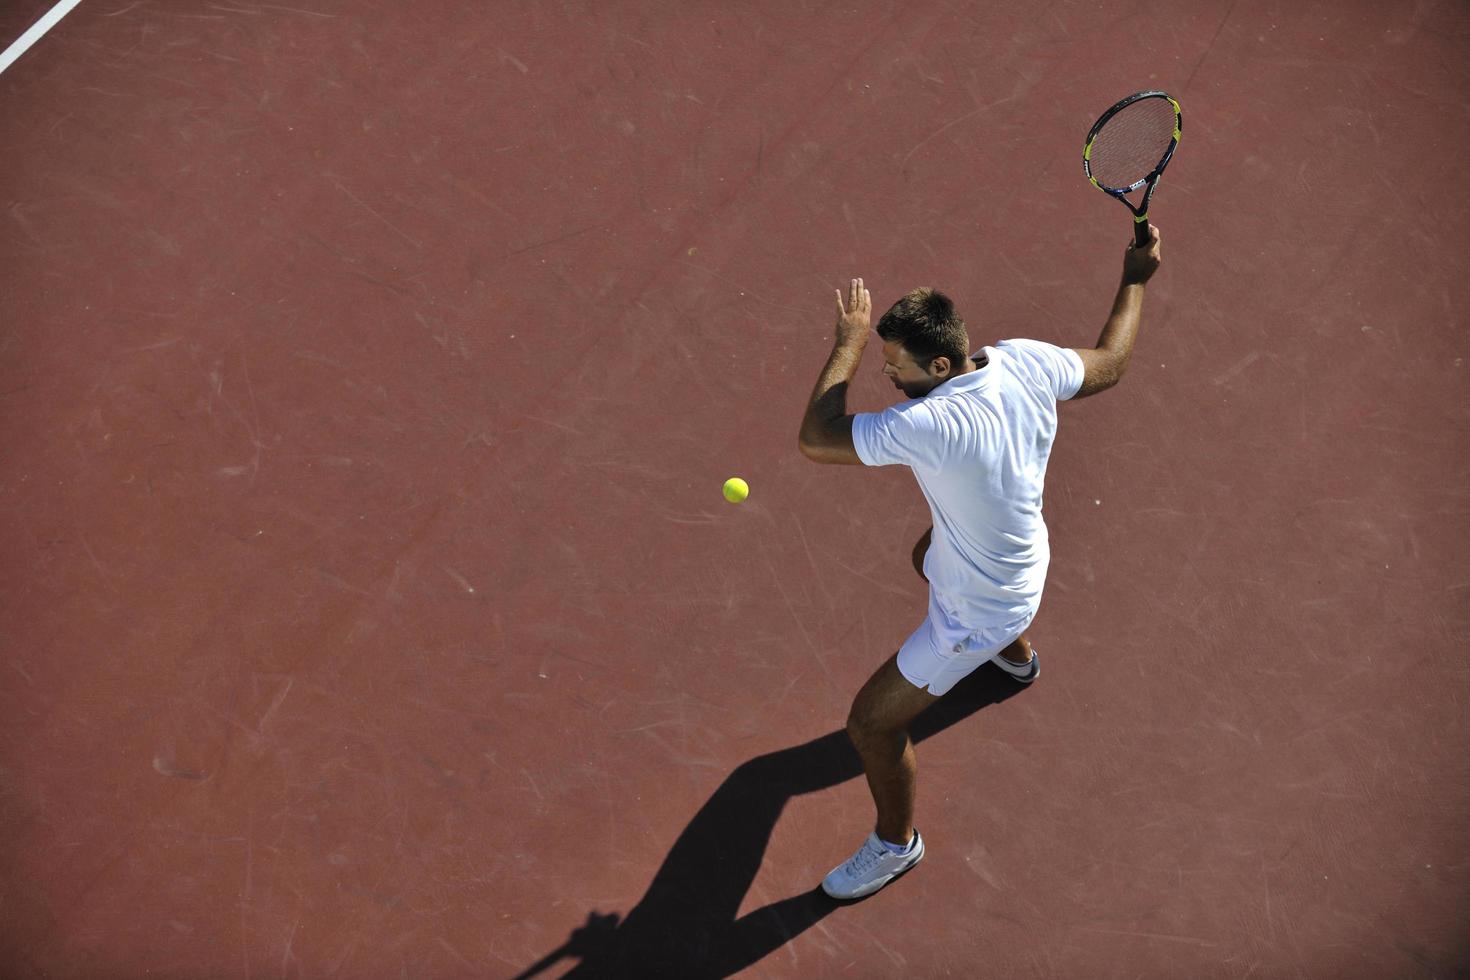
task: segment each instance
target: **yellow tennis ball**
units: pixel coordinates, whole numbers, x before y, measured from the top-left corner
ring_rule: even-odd
[[[723,484],[723,495],[728,502],[739,503],[745,500],[749,494],[749,487],[745,480],[737,477],[732,477]]]

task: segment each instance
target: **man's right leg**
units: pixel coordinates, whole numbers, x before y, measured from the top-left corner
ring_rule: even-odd
[[[824,891],[833,898],[850,899],[873,893],[923,858],[923,842],[913,825],[916,767],[912,742],[907,731],[910,721],[939,698],[908,680],[897,667],[895,655],[877,670],[855,698],[847,723],[847,731],[861,759],[877,811],[874,831],[850,859],[832,870],[821,883]]]
[[[876,831],[882,840],[901,845],[910,842],[912,835],[916,777],[916,763],[908,726],[920,712],[938,700],[937,696],[917,687],[900,673],[895,656],[888,659],[872,676],[855,697],[846,725],[848,734],[861,758],[876,810]]]

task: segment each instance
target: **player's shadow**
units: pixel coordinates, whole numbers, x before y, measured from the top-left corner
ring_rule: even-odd
[[[593,911],[567,942],[518,975],[514,980],[530,980],[568,956],[581,962],[564,976],[580,978],[656,977],[701,978],[726,977],[758,961],[846,903],[829,899],[818,886],[738,917],[739,908],[755,876],[781,811],[791,797],[831,787],[862,774],[861,763],[845,732],[838,730],[806,743],[753,758],[736,768],[720,785],[679,836],[640,902],[620,922],[618,914]],[[990,665],[974,672],[916,719],[910,735],[917,743],[1024,689]],[[844,853],[813,855],[813,874],[818,878],[844,856],[854,841],[834,842]]]

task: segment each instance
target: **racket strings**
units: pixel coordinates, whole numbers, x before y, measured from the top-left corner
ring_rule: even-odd
[[[1090,172],[1101,185],[1117,190],[1125,189],[1148,176],[1160,162],[1167,151],[1176,129],[1176,116],[1172,105],[1167,99],[1154,97],[1141,99],[1121,109],[1105,123],[1093,141],[1089,160]]]

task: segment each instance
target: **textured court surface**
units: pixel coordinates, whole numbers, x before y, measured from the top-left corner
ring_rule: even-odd
[[[516,4],[86,0],[0,79],[0,973],[8,977],[699,977],[1452,977],[1470,971],[1470,561],[1470,369],[1466,365],[1470,6],[1443,2],[672,3]],[[880,310],[916,284],[950,290],[979,344],[1014,335],[1091,346],[1112,298],[1128,217],[1081,178],[1081,136],[1113,98],[1154,85],[1181,98],[1185,139],[1154,203],[1166,250],[1131,373],[1115,392],[1065,409],[1046,498],[1055,560],[1035,638],[1046,675],[1020,694],[987,667],[921,724],[919,814],[929,856],[915,872],[868,901],[839,908],[812,891],[871,827],[870,799],[840,729],[851,695],[924,613],[908,554],[927,513],[907,473],[816,467],[795,452],[796,426],[829,343],[832,287],[861,274]],[[5,45],[47,7],[21,1],[0,12]],[[872,349],[854,407],[889,403]],[[719,486],[736,473],[752,484],[748,503],[725,505]]]

